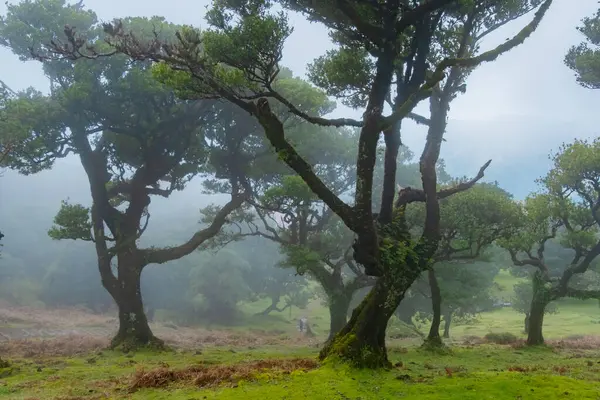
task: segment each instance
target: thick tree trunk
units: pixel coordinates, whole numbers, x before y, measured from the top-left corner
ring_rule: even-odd
[[[524,325],[524,333],[528,333],[529,332],[530,320],[530,315],[528,311],[526,314],[525,312]]]
[[[118,254],[118,274],[116,285],[107,289],[112,296],[118,308],[119,322],[119,328],[117,333],[111,342],[111,348],[121,348],[124,350],[130,350],[139,347],[151,346],[162,347],[164,343],[155,337],[151,330],[145,312],[141,292],[141,284],[140,280],[142,268],[142,264],[131,254],[135,254],[135,250]]]
[[[452,318],[452,312],[447,312],[444,318],[445,323],[444,324],[444,328],[443,337],[445,338],[449,338],[450,329]]]
[[[441,303],[442,301],[440,288],[433,268],[428,271],[428,279],[431,292],[432,309],[433,317],[428,336],[426,339],[426,343],[433,345],[441,345],[442,341],[439,333],[441,322]]]
[[[390,277],[381,277],[371,291],[353,312],[351,318],[341,331],[330,341],[322,349],[319,356],[320,360],[339,359],[347,362],[356,367],[378,368],[390,366],[385,343],[386,329],[390,318],[393,314],[413,280],[407,279],[401,279],[395,280]]]
[[[543,322],[546,304],[548,303],[540,299],[536,299],[535,295],[532,303],[529,318],[529,322],[527,344],[530,345],[540,345],[544,343],[543,332]]]
[[[327,340],[329,341],[333,339],[337,333],[343,329],[347,322],[347,318],[348,312],[350,306],[352,295],[349,296],[337,294],[338,295],[331,295],[329,299],[330,327],[329,335]]]

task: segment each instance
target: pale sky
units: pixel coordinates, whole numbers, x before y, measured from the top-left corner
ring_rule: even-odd
[[[580,42],[583,38],[575,28],[583,17],[593,14],[599,6],[597,0],[556,0],[536,32],[524,44],[493,62],[480,66],[467,81],[467,93],[455,101],[452,106],[446,142],[442,152],[450,172],[462,175],[475,173],[479,165],[489,158],[494,159],[489,176],[493,179],[499,179],[504,186],[510,186],[505,174],[521,173],[520,178],[531,182],[548,168],[545,164],[531,169],[531,162],[544,162],[548,153],[565,141],[597,135],[600,118],[598,111],[600,92],[581,88],[577,85],[573,73],[562,64],[564,56],[569,47]],[[203,17],[208,0],[173,0],[161,2],[154,0],[87,0],[84,5],[94,10],[103,21],[116,17],[161,15],[173,23],[205,26]],[[317,24],[310,24],[297,14],[291,18],[295,31],[287,42],[282,63],[300,75],[304,74],[308,63],[332,47],[324,28]],[[44,91],[48,84],[36,62],[22,63],[6,49],[0,49],[0,77],[15,90],[32,86]],[[510,24],[484,42],[484,48],[490,48],[518,31],[533,15],[529,15]],[[414,152],[422,150],[425,132],[413,124],[405,124],[404,141]],[[362,112],[340,106],[333,115],[359,118]],[[426,114],[427,106],[423,104],[418,108]],[[2,15],[7,11],[3,3],[0,8]]]

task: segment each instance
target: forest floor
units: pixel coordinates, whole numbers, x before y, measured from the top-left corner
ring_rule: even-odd
[[[118,353],[104,350],[116,326],[116,319],[77,310],[43,310],[1,307],[0,312],[0,355],[12,364],[0,370],[0,398],[10,400],[151,399],[197,400],[202,399],[287,400],[302,399],[345,400],[406,399],[478,400],[484,399],[600,399],[600,336],[573,336],[561,339],[552,334],[547,348],[523,348],[522,336],[510,345],[491,344],[479,336],[456,336],[448,342],[451,352],[434,353],[419,349],[420,339],[394,339],[389,341],[391,361],[396,365],[391,371],[359,371],[336,365],[318,365],[315,359],[323,337],[307,338],[299,334],[291,321],[263,330],[257,328],[215,329],[186,328],[167,323],[153,323],[154,332],[175,350],[159,353]],[[479,329],[483,333],[489,328],[485,325]]]
[[[319,366],[316,361],[317,348],[311,347],[278,345],[250,348],[246,346],[206,347],[195,350],[180,350],[158,353],[125,354],[99,350],[77,350],[77,345],[85,346],[87,340],[73,338],[47,339],[45,347],[33,346],[28,358],[11,358],[11,367],[0,369],[0,398],[9,400],[146,399],[171,399],[175,400],[210,399],[280,400],[285,399],[361,400],[372,399],[439,399],[443,400],[520,399],[598,399],[600,395],[600,340],[585,340],[557,343],[552,347],[530,348],[484,344],[465,344],[452,346],[451,354],[432,353],[412,347],[401,347],[397,341],[390,347],[390,356],[396,367],[389,371],[353,370],[343,366],[329,365]],[[60,345],[66,341],[74,343]]]

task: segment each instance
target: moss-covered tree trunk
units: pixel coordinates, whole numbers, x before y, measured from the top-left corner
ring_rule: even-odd
[[[528,311],[526,314],[525,312],[524,325],[524,333],[528,333],[529,331],[530,322],[529,324],[530,319],[530,315]]]
[[[426,341],[428,344],[441,345],[442,341],[439,332],[441,324],[441,303],[442,301],[440,287],[433,269],[429,269],[428,274],[428,279],[431,292],[432,312],[433,317],[429,332]]]
[[[531,305],[529,316],[529,322],[527,344],[530,345],[540,345],[544,343],[543,332],[543,321],[544,317],[545,309],[548,303],[547,301],[541,298],[541,294],[535,295]]]
[[[380,278],[366,297],[353,312],[350,319],[339,333],[321,349],[320,360],[330,360],[341,359],[356,367],[378,368],[390,366],[385,343],[386,330],[389,320],[398,306],[410,284],[407,280],[384,279]]]
[[[107,289],[112,296],[118,308],[119,322],[119,328],[117,333],[111,342],[111,347],[126,350],[147,346],[162,346],[163,342],[156,338],[153,334],[149,325],[147,317],[145,313],[141,292],[141,274],[144,264],[139,258],[136,249],[129,249],[118,253],[118,273],[115,284],[111,287]]]
[[[453,312],[449,311],[445,314],[444,319],[444,329],[443,336],[444,338],[448,338],[450,337],[449,333],[452,319],[452,313]]]
[[[343,329],[347,322],[347,318],[348,312],[352,298],[352,294],[349,296],[346,293],[331,295],[329,299],[330,327],[328,341],[332,340],[336,334]]]

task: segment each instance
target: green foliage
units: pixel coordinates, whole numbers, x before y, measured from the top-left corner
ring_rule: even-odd
[[[220,322],[231,323],[236,316],[238,303],[248,298],[249,289],[244,279],[244,275],[250,268],[250,264],[238,255],[228,250],[221,250],[212,257],[208,257],[192,269],[189,274],[190,288],[198,312],[215,321]]]
[[[342,104],[354,108],[358,108],[365,105],[369,97],[368,89],[371,85],[374,67],[374,63],[365,49],[344,46],[334,50],[329,50],[326,55],[318,57],[308,68],[308,77],[316,86],[325,89],[328,95],[341,99]]]
[[[536,251],[550,239],[556,237],[564,248],[581,251],[592,248],[598,241],[598,211],[595,206],[600,195],[600,157],[600,140],[589,142],[576,139],[573,143],[563,145],[557,153],[552,156],[553,167],[545,177],[539,180],[543,189],[542,193],[531,195],[521,205],[521,216],[511,237],[500,242],[502,246],[516,253],[520,252],[529,253]]]
[[[92,232],[93,231],[90,216],[90,209],[80,204],[71,204],[67,201],[62,201],[60,208],[54,219],[54,226],[48,231],[48,235],[55,240],[65,239],[90,241],[93,239]]]
[[[577,29],[585,36],[585,41],[578,45],[570,48],[565,58],[565,64],[576,73],[577,80],[582,86],[593,89],[600,88],[600,10],[593,16],[584,18],[582,25]]]
[[[493,300],[491,294],[491,290],[494,285],[495,279],[499,271],[499,266],[493,263],[487,263],[478,262],[466,264],[460,263],[437,264],[435,269],[439,284],[442,297],[442,309],[451,312],[454,316],[459,318],[471,315],[475,315],[489,308]]]
[[[533,299],[533,285],[531,281],[527,282],[520,282],[514,285],[514,295],[511,300],[512,308],[520,313],[525,314],[529,314],[531,308],[531,304]],[[551,302],[546,306],[545,311],[546,314],[554,314],[558,312],[558,304],[555,302]]]
[[[583,205],[588,207],[594,204],[594,200],[599,194],[598,182],[600,182],[600,139],[597,138],[592,141],[582,140],[576,140],[568,144],[563,144],[557,153],[552,156],[553,168],[549,173],[542,181],[551,193],[558,194],[565,190],[578,195],[584,200]],[[570,210],[572,217],[576,218],[576,223],[584,223],[582,211],[576,208],[575,210]]]
[[[482,258],[485,252],[495,241],[509,236],[518,220],[519,216],[519,211],[510,194],[494,184],[482,183],[474,186],[468,190],[458,193],[440,201],[440,220],[441,240],[436,259],[441,261],[456,259],[471,260]],[[412,204],[407,209],[407,220],[413,231],[419,231],[423,225],[425,214],[425,208],[423,204]],[[456,185],[455,181],[451,184]]]

